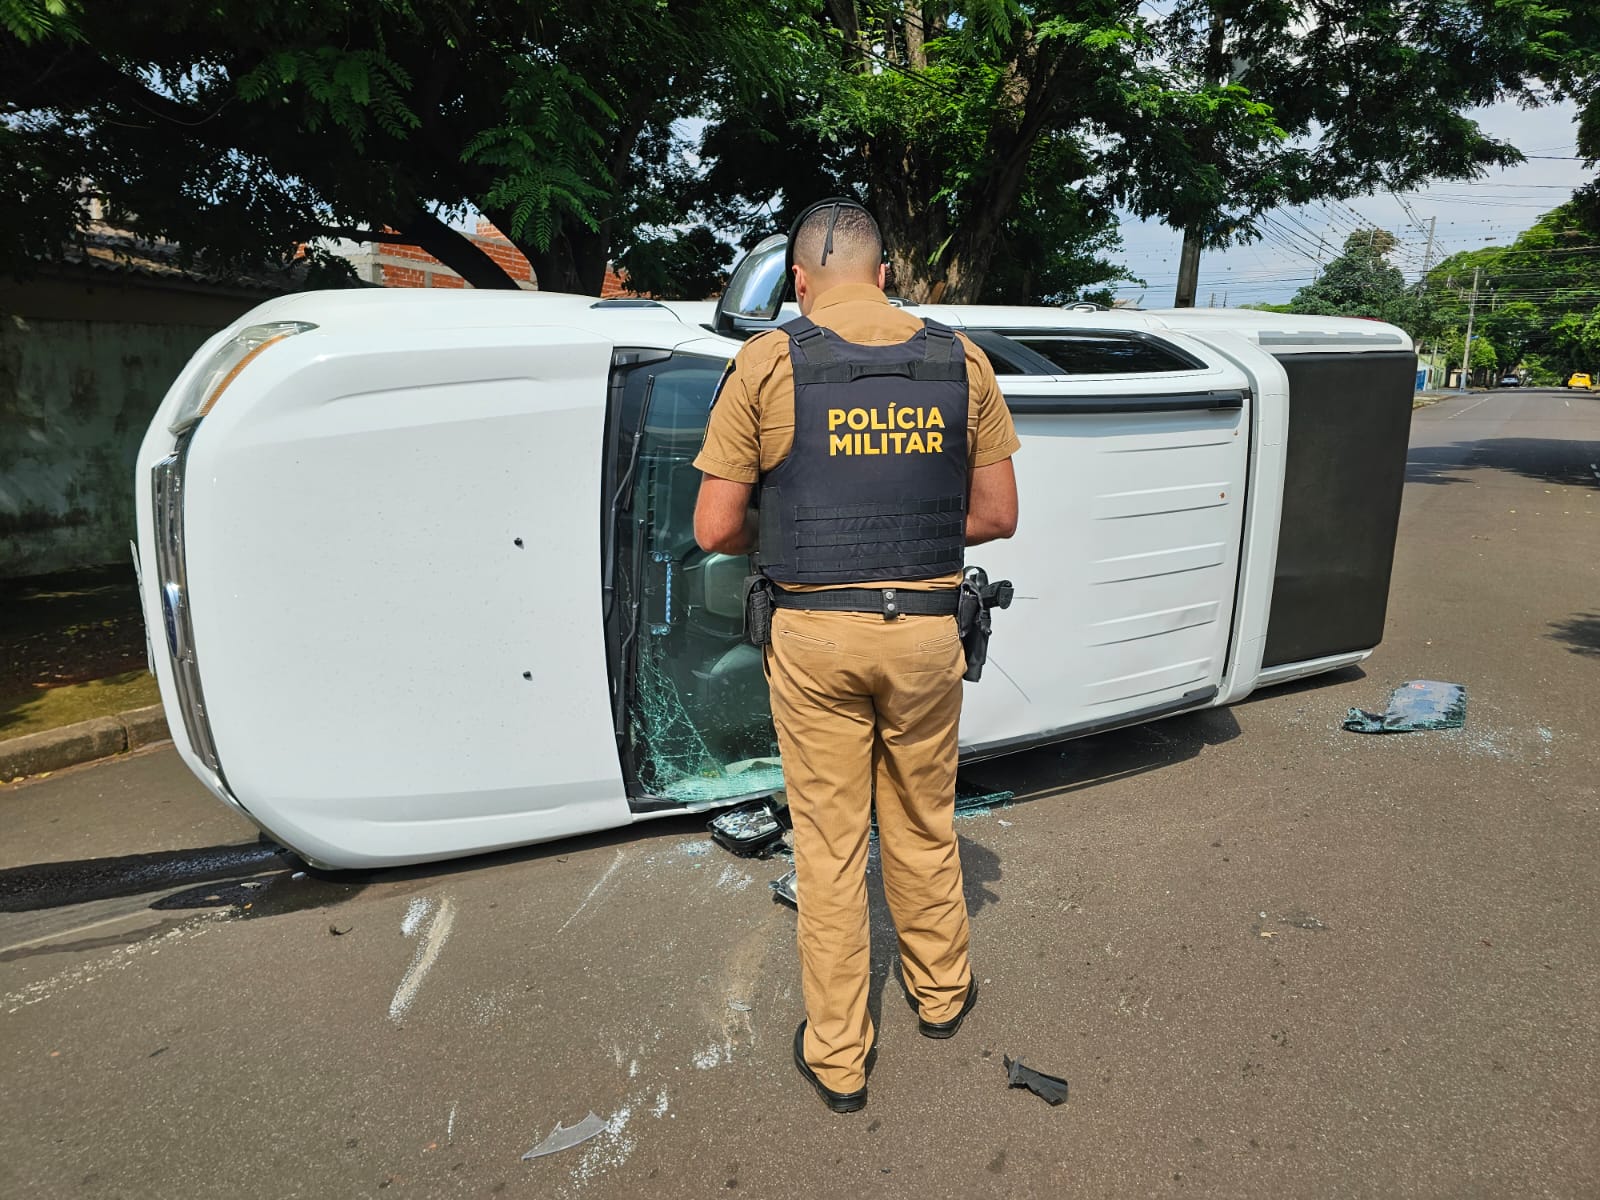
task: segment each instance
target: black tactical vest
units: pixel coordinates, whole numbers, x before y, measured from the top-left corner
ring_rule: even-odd
[[[795,380],[794,445],[785,460],[761,478],[758,564],[763,574],[780,583],[846,584],[923,579],[961,571],[963,566],[968,475],[967,430],[969,406],[965,356],[951,330],[932,321],[905,343],[882,346],[856,345],[802,317],[786,325]]]

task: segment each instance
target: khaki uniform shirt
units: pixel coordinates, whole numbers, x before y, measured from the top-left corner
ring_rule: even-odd
[[[794,432],[794,386],[788,334],[774,329],[749,340],[734,358],[711,413],[704,443],[693,465],[707,474],[735,482],[755,484],[783,461],[792,448]],[[910,311],[893,306],[878,287],[865,283],[837,285],[819,296],[810,314],[812,321],[854,344],[885,345],[906,342],[923,327],[923,321]],[[967,338],[957,333],[965,355],[969,392],[968,453],[971,469],[991,465],[1011,457],[1021,446],[988,358]],[[922,590],[957,585],[959,574],[915,581],[885,581],[880,585]],[[831,585],[784,584],[787,590],[810,590]]]

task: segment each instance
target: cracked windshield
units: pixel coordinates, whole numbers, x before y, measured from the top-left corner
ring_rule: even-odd
[[[743,637],[743,582],[750,570],[748,557],[703,553],[694,542],[693,517],[701,474],[691,465],[702,441],[712,398],[726,362],[716,358],[679,355],[630,369],[621,379],[616,440],[615,589],[611,627],[619,643],[618,668],[624,700],[620,734],[627,764],[645,792],[665,800],[694,804],[769,792],[783,787],[760,652]]]

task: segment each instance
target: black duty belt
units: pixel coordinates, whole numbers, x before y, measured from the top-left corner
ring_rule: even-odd
[[[960,589],[952,587],[928,591],[915,591],[897,588],[840,588],[814,592],[793,592],[774,587],[772,593],[774,608],[815,611],[880,613],[887,621],[903,615],[955,616],[958,610]]]

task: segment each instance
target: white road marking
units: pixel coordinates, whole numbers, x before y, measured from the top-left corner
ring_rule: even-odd
[[[447,1145],[453,1144],[453,1127],[456,1115],[458,1101],[453,1101],[451,1105],[450,1111],[447,1123]]]
[[[580,904],[558,930],[558,934],[566,929],[587,906],[597,893],[619,866],[625,856],[625,850],[619,849],[613,861],[593,886]]]
[[[1449,415],[1444,419],[1454,419],[1487,402],[1490,397],[1486,396],[1477,402]]]
[[[404,1017],[427,974],[437,960],[453,926],[455,907],[452,900],[445,898],[440,900],[437,910],[428,925],[413,961],[400,982],[389,1007],[389,1017],[398,1022]],[[414,901],[405,922],[412,923],[412,913],[416,911]]]
[[[409,937],[414,936],[432,909],[433,903],[431,899],[424,897],[418,897],[411,900],[401,926],[401,930],[404,936]]]

